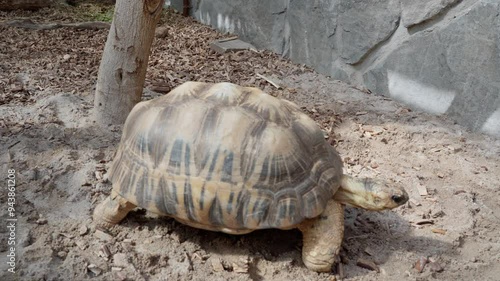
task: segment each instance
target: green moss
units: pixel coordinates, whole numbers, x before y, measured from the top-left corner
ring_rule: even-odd
[[[113,17],[114,9],[114,5],[109,5],[89,4],[79,5],[76,9],[78,10],[77,13],[80,18],[85,21],[96,21],[111,22]]]

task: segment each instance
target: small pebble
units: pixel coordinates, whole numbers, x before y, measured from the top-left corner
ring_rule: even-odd
[[[84,236],[86,233],[87,235],[88,229],[86,225],[82,225],[79,230],[79,234],[80,236]]]
[[[59,251],[57,254],[57,256],[61,258],[65,258],[67,255],[68,254],[64,251]]]
[[[436,262],[432,262],[431,264],[430,262],[428,266],[431,272],[442,272],[444,269],[442,265],[440,263]]]

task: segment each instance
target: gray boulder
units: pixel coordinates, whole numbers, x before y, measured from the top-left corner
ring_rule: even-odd
[[[398,26],[401,12],[399,0],[354,0],[352,1],[340,1],[339,10],[340,48],[340,53],[345,62],[349,64],[356,64],[373,48],[390,37]]]
[[[420,32],[411,37],[364,74],[365,83],[369,89],[376,92],[385,93],[416,108],[436,114],[447,114],[460,123],[475,130],[481,130],[493,134],[500,135],[500,119],[496,120],[497,125],[493,125],[495,117],[500,108],[500,58],[498,46],[500,46],[500,2],[487,0],[478,2],[448,23],[436,27],[430,32]]]
[[[430,19],[439,14],[445,11],[450,7],[460,1],[458,0],[417,0],[419,1],[411,0],[402,0],[402,21],[404,26],[408,28],[412,26],[423,22]]]

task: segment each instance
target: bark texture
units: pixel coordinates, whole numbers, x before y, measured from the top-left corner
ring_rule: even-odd
[[[119,0],[116,4],[113,19],[104,50],[99,70],[94,103],[94,118],[99,125],[117,124],[123,124],[129,112],[141,99],[151,44],[154,38],[155,28],[164,5],[164,0]]]

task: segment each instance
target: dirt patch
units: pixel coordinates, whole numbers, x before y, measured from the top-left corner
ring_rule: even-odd
[[[111,187],[106,174],[120,138],[121,127],[98,128],[90,118],[94,87],[100,58],[107,32],[66,28],[38,31],[0,27],[0,171],[7,176],[7,169],[15,169],[17,182],[16,205],[17,275],[7,273],[8,229],[0,229],[0,280],[333,280],[334,274],[308,272],[301,260],[301,234],[297,231],[264,230],[241,236],[235,236],[194,229],[165,218],[159,219],[142,211],[133,212],[121,223],[106,233],[96,229],[91,220],[91,213],[95,206],[108,195]],[[315,119],[343,157],[346,171],[351,174],[395,180],[404,184],[412,200],[397,210],[377,213],[351,208],[346,209],[346,230],[342,254],[342,270],[346,280],[497,280],[500,275],[500,188],[500,140],[469,132],[445,119],[410,110],[384,97],[373,95],[315,73],[300,65],[295,65],[268,52],[247,51],[220,56],[209,49],[209,42],[225,35],[173,13],[167,13],[161,22],[166,32],[155,41],[147,75],[145,100],[160,95],[157,91],[164,92],[188,80],[207,81],[227,81],[261,88],[274,95],[292,100]],[[77,8],[67,7],[63,9],[46,9],[35,12],[0,13],[0,21],[25,17],[44,22],[79,21]],[[282,80],[284,88],[279,90],[256,76],[255,72]],[[5,220],[8,216],[6,197],[2,194],[0,216]]]

